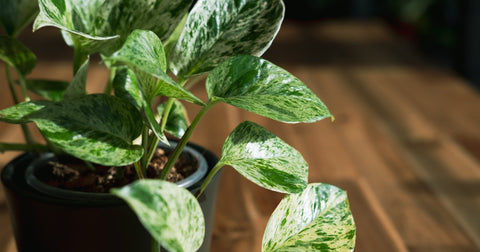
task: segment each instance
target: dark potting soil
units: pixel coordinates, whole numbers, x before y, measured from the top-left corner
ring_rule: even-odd
[[[111,188],[121,187],[130,183],[138,179],[134,166],[130,165],[121,167],[114,167],[94,165],[95,170],[88,168],[82,161],[76,159],[69,163],[49,162],[47,166],[37,170],[35,174],[42,182],[55,187],[72,190],[86,192],[90,192],[105,193],[109,192]],[[187,177],[197,170],[197,160],[191,155],[187,153],[182,153],[169,174],[167,181],[172,182],[177,182]],[[146,178],[158,178],[161,173],[170,153],[162,149],[157,149],[146,172]]]

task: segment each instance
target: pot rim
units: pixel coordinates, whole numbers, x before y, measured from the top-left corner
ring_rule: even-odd
[[[44,183],[37,178],[34,173],[36,167],[39,167],[57,157],[52,153],[41,153],[39,157],[34,159],[25,169],[25,178],[27,185],[31,187],[35,190],[49,197],[55,198],[59,200],[64,200],[78,202],[88,202],[94,204],[109,204],[121,202],[122,200],[110,193],[97,193],[77,191],[55,187]],[[182,188],[189,189],[190,191],[194,191],[198,188],[190,188],[195,186],[199,181],[205,177],[208,170],[208,165],[206,159],[200,152],[193,148],[185,145],[184,151],[190,154],[197,159],[197,170],[193,173],[184,179],[175,183]],[[173,148],[177,143],[171,143],[171,147],[159,144],[159,148]]]

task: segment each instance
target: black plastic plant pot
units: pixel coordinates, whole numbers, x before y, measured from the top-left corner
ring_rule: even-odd
[[[113,251],[150,252],[152,247],[152,238],[140,223],[137,217],[124,201],[110,194],[102,193],[84,193],[50,187],[38,182],[33,176],[31,170],[52,159],[52,154],[43,154],[37,157],[30,153],[26,153],[13,160],[4,167],[1,176],[10,211],[16,243],[19,252],[40,251],[56,252]],[[218,173],[199,200],[205,217],[206,227],[205,239],[200,251],[209,251],[211,239],[219,175]],[[189,144],[190,149],[205,158],[208,172],[212,169],[218,160],[216,155],[202,147],[194,144]],[[179,182],[193,193],[198,190],[206,175],[203,175],[191,181],[193,175]]]

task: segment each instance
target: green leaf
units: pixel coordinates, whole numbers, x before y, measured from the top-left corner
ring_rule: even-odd
[[[233,132],[229,135],[224,144],[220,163],[231,166],[249,180],[264,188],[280,192],[291,193],[301,192],[307,186],[308,174],[308,165],[303,158],[300,153],[270,132],[255,123],[246,121],[237,126]]]
[[[175,100],[170,111],[166,125],[165,130],[169,133],[176,137],[180,138],[183,136],[189,125],[187,111],[181,102]],[[164,111],[165,103],[161,103],[157,108],[157,113],[161,115]]]
[[[0,60],[4,61],[10,66],[15,68],[19,72],[23,75],[29,74],[36,65],[36,56],[24,45],[17,39],[6,36],[0,36]]]
[[[136,75],[141,74],[138,70],[145,73],[152,75],[160,80],[153,86],[148,82],[139,81],[139,87],[145,97],[149,100],[156,96],[161,95],[182,99],[199,104],[203,104],[203,102],[178,84],[167,75],[166,70],[166,60],[163,46],[159,38],[152,31],[135,30],[127,39],[124,45],[116,52],[109,57],[104,58],[106,61],[119,62],[126,64],[135,71]]]
[[[353,217],[350,210],[346,192],[332,185],[317,183],[319,184],[309,184],[307,188],[301,193],[297,194],[291,194],[284,197],[270,218],[265,231],[262,244],[262,252],[285,251],[353,251],[355,244],[356,229]]]
[[[81,1],[71,0],[40,0],[40,12],[34,24],[35,30],[45,26],[54,26],[70,33],[71,37],[67,39],[73,40],[75,44],[90,54],[99,51],[107,55],[117,50],[129,34],[136,29],[153,30],[163,41],[167,39],[188,10],[191,4],[192,0],[134,0],[127,1],[117,0],[85,0]]]
[[[208,94],[210,100],[219,100],[232,105],[252,112],[278,121],[291,123],[304,122],[314,122],[331,116],[330,112],[320,99],[303,83],[298,79],[283,69],[263,59],[253,56],[244,55],[235,57],[223,63],[211,72],[208,77],[206,83],[206,87]]]
[[[227,0],[223,1],[213,0],[199,0],[192,9],[187,20],[178,42],[170,54],[170,67],[177,76],[184,77],[209,71],[230,57],[242,54],[247,54],[259,56],[265,52],[278,32],[284,15],[284,6],[282,0],[247,0],[243,1]]]
[[[86,95],[86,84],[88,69],[89,64],[89,60],[87,59],[80,67],[78,71],[76,73],[73,79],[65,91],[64,96],[65,99],[69,99],[78,97]]]
[[[135,212],[144,226],[156,241],[169,251],[175,252],[186,251],[197,251],[201,245],[203,241],[205,229],[205,224],[202,211],[198,202],[195,198],[189,191],[174,184],[165,181],[144,179],[119,189],[112,190],[112,193],[125,200]]]
[[[131,104],[113,96],[101,94],[94,94],[81,97],[64,100],[60,102],[52,103],[37,111],[26,116],[24,118],[35,122],[42,133],[49,141],[55,144],[66,152],[76,157],[96,163],[107,165],[119,166],[133,163],[140,159],[143,153],[143,148],[137,145],[133,145],[132,141],[140,135],[143,126],[141,116],[137,109]]]
[[[54,101],[58,101],[62,100],[65,90],[69,84],[68,82],[60,81],[45,80],[33,79],[26,79],[27,89],[39,95],[48,100]]]
[[[163,142],[168,144],[168,140],[164,134],[156,119],[153,111],[148,102],[144,97],[138,88],[138,81],[137,77],[133,71],[125,67],[123,67],[116,70],[115,79],[114,77],[113,86],[115,91],[115,95],[129,102],[139,109],[142,113],[145,122],[151,131],[152,130],[159,140]]]
[[[35,0],[0,0],[0,23],[4,26],[5,30],[8,35],[13,37],[17,35],[26,25],[30,23],[38,12],[38,2]]]
[[[26,117],[32,113],[38,111],[51,104],[51,102],[47,101],[29,101],[27,102],[23,102],[7,108],[0,110],[0,120],[9,123],[26,123],[32,121],[26,118]]]

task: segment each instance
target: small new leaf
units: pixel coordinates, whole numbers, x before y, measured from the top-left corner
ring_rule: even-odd
[[[294,76],[285,70],[263,59],[253,56],[244,55],[235,57],[223,63],[211,72],[207,78],[206,87],[208,94],[210,100],[219,100],[232,105],[269,118],[283,122],[293,123],[304,122],[314,122],[331,116],[330,112],[320,99],[303,83]]]
[[[160,180],[143,179],[120,189],[113,189],[112,193],[125,200],[135,212],[144,226],[156,241],[160,243],[162,247],[172,252],[197,251],[201,245],[203,241],[205,230],[205,224],[203,214],[199,204],[195,197],[188,190],[179,187],[175,184]]]
[[[285,251],[335,251],[344,252],[353,251],[355,243],[356,230],[354,220],[350,210],[346,192],[332,185],[316,183],[318,184],[309,184],[305,190],[298,194],[291,194],[284,197],[271,216],[266,227],[262,243],[262,252]]]
[[[307,186],[308,174],[308,165],[303,158],[300,153],[270,132],[255,123],[246,121],[237,126],[233,132],[229,135],[224,144],[220,163],[231,166],[241,174],[251,181],[262,187],[275,191],[287,193],[295,193],[300,192]]]
[[[138,30],[134,30],[128,37],[126,41],[120,49],[110,56],[105,56],[104,59],[111,62],[120,62],[129,66],[137,75],[144,74],[148,74],[159,79],[159,81],[154,83],[139,81],[138,85],[144,96],[149,100],[159,95],[165,95],[171,97],[182,99],[199,104],[204,103],[169,77],[166,72],[166,61],[165,54],[162,43],[156,34],[150,31]]]

